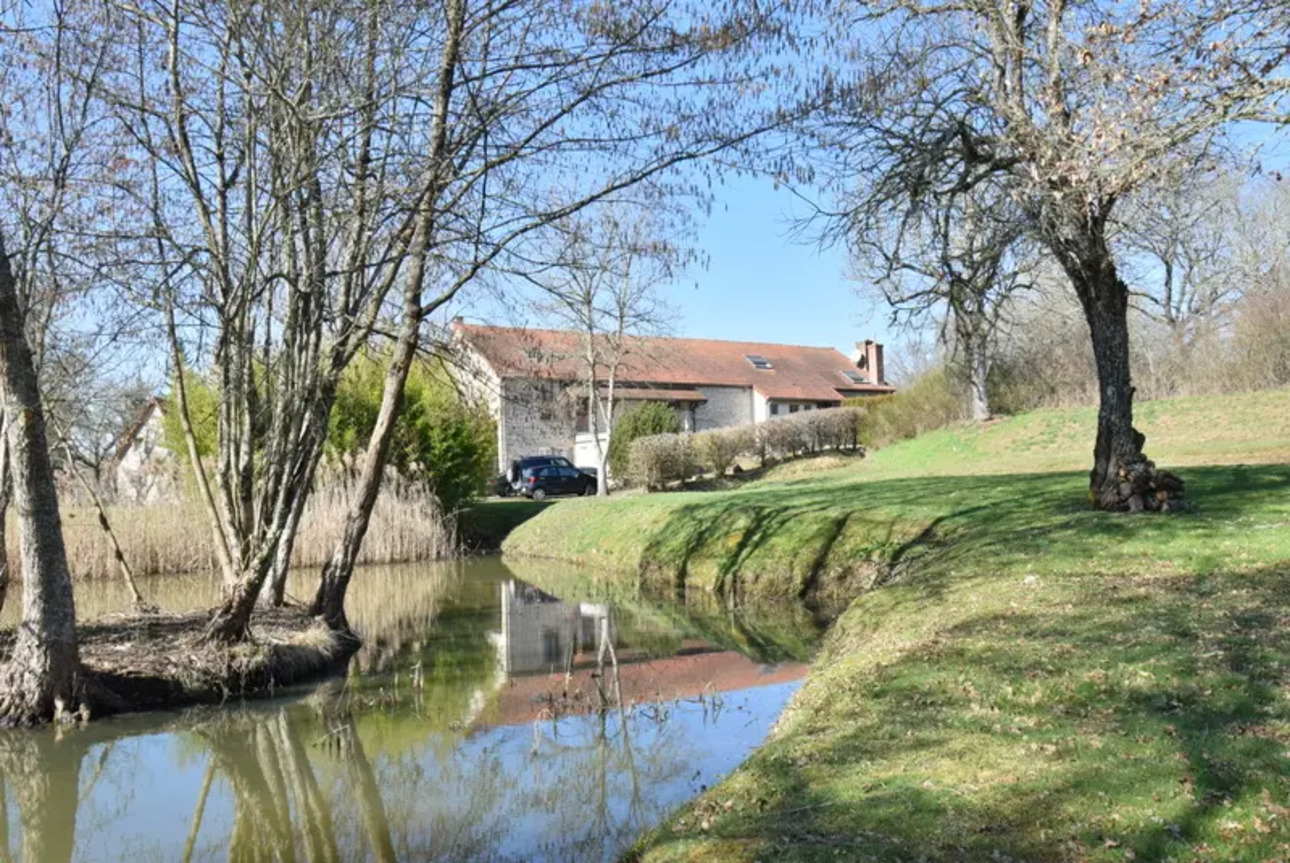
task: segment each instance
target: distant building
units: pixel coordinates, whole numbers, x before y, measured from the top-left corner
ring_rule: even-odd
[[[643,337],[636,340],[616,379],[616,398],[624,403],[647,400],[667,402],[677,411],[683,430],[694,431],[760,422],[772,416],[837,406],[846,398],[887,394],[896,391],[884,379],[883,346],[871,340],[860,342],[851,358],[832,348],[681,338]],[[497,422],[499,468],[504,470],[512,459],[532,455],[563,455],[581,466],[595,466],[595,442],[589,432],[586,397],[578,387],[585,369],[580,359],[582,335],[571,331],[511,328],[471,325],[457,319],[453,323],[456,364],[463,387],[487,404]]]
[[[135,422],[122,437],[115,456],[116,501],[127,504],[148,505],[171,501],[177,498],[177,465],[174,453],[164,444],[164,419],[167,408],[166,399],[158,397],[148,402]]]

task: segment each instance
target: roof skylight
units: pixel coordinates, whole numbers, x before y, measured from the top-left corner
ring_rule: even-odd
[[[756,368],[760,370],[770,370],[774,368],[771,362],[765,358],[759,355],[745,355],[745,358]]]
[[[865,384],[870,382],[867,377],[854,370],[843,370],[839,372],[851,382],[857,384]]]

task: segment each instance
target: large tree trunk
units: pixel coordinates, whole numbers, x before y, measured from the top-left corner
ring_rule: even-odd
[[[1112,510],[1168,509],[1182,497],[1182,481],[1168,472],[1158,471],[1143,451],[1145,436],[1133,426],[1133,387],[1131,381],[1128,321],[1128,287],[1119,276],[1106,240],[1103,222],[1087,218],[1078,220],[1075,226],[1068,224],[1053,246],[1079,297],[1090,331],[1097,369],[1100,399],[1093,468],[1090,473],[1089,499],[1094,508]]]
[[[38,382],[30,348],[26,340],[12,270],[0,236],[0,396],[8,420],[6,428],[19,530],[20,558],[24,582],[21,623],[9,662],[0,673],[0,722],[31,723],[52,719],[61,709],[75,710],[75,679],[79,663],[73,597]]]
[[[0,407],[0,611],[4,608],[10,577],[7,540],[7,523],[9,506],[11,501],[11,482],[5,421],[5,414]]]

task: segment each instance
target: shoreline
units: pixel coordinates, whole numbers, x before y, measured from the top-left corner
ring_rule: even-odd
[[[362,644],[357,637],[334,632],[298,607],[258,610],[252,620],[250,640],[233,646],[214,645],[203,639],[210,612],[203,610],[174,614],[115,614],[77,625],[81,667],[77,686],[85,709],[71,716],[84,721],[118,714],[173,710],[204,704],[222,704],[230,700],[269,697],[282,687],[323,680],[341,671]],[[13,629],[0,633],[0,662],[7,659],[13,643]]]

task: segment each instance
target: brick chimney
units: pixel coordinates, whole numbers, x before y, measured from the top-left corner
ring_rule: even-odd
[[[883,354],[883,345],[872,340],[867,340],[856,343],[857,350],[854,356],[857,367],[870,382],[877,384],[885,384],[885,374]]]
[[[460,315],[453,317],[450,324],[451,331],[454,333],[460,332],[464,327],[464,318]]]

